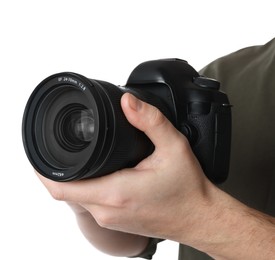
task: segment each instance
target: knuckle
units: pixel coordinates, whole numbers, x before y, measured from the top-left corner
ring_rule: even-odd
[[[184,136],[182,135],[179,142],[176,143],[177,147],[179,151],[179,152],[184,154],[190,151],[190,145],[188,139]]]
[[[190,144],[188,140],[183,134],[179,133],[180,135],[180,142],[179,140],[178,144],[180,148],[181,149],[185,151],[185,150],[189,150],[190,146]]]
[[[108,212],[101,210],[103,211],[98,212],[94,217],[97,223],[100,227],[105,228],[111,227],[114,223],[114,217],[110,214]]]
[[[51,195],[53,198],[54,199],[58,201],[64,201],[65,199],[65,195],[63,190],[57,185],[55,186],[50,188],[49,191]]]
[[[185,158],[189,157],[189,155],[193,154],[192,149],[188,140],[185,136],[181,135],[179,141],[174,143],[174,151],[178,154],[184,156]]]
[[[116,176],[113,180],[112,185],[113,186],[109,187],[108,191],[102,198],[102,202],[107,206],[115,208],[123,208],[127,207],[131,197],[129,193],[128,192],[128,183],[125,179],[123,171],[119,170],[115,173],[115,177]]]
[[[107,203],[110,206],[116,208],[122,208],[126,207],[126,206],[128,202],[128,200],[119,192],[114,193],[116,194],[112,193],[112,196],[109,197]]]

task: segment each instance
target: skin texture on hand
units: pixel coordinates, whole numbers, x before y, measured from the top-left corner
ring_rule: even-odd
[[[252,259],[256,256],[271,256],[274,251],[274,227],[273,218],[264,216],[248,208],[215,187],[205,176],[186,138],[162,115],[158,109],[135,98],[129,94],[124,94],[121,101],[122,108],[126,117],[131,124],[145,133],[155,145],[155,151],[135,167],[130,169],[124,169],[100,178],[64,183],[53,182],[39,175],[39,177],[51,194],[55,199],[69,202],[80,220],[80,227],[86,237],[101,250],[117,255],[133,256],[142,251],[148,241],[147,237],[155,237],[169,239],[192,246],[220,259]],[[105,240],[98,241],[100,236],[94,236],[93,232],[103,234],[106,230],[110,232],[116,231],[113,235],[120,236],[131,242],[132,247],[129,251],[119,253],[109,249]],[[260,245],[266,249],[263,254]],[[271,258],[256,258],[260,259],[273,259]],[[137,248],[133,247],[136,242]]]
[[[172,124],[155,108],[134,98],[130,94],[126,94],[122,99],[122,107],[125,114],[130,123],[144,132],[151,139],[155,146],[155,152],[132,169],[124,169],[104,177],[76,182],[62,183],[56,183],[41,177],[40,177],[55,199],[78,203],[88,210],[92,214],[99,225],[110,229],[148,236],[163,237],[168,238],[162,229],[169,226],[171,227],[171,235],[178,227],[174,224],[170,224],[175,222],[175,217],[184,214],[189,216],[192,212],[189,210],[195,207],[188,204],[198,205],[203,199],[207,190],[206,186],[210,184],[205,177],[197,160],[193,154],[186,138],[172,126]],[[187,202],[187,209],[185,210],[185,202]],[[165,135],[170,138],[164,138]]]
[[[135,256],[140,254],[148,244],[149,240],[147,237],[140,236],[108,229],[98,225],[91,213],[81,206],[77,204],[73,203],[68,203],[72,210],[74,211],[79,227],[83,234],[90,243],[99,250],[108,254],[115,256]]]

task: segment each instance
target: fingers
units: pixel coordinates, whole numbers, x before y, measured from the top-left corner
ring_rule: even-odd
[[[88,204],[98,205],[99,206],[104,205],[108,205],[112,207],[119,207],[124,204],[125,200],[128,200],[123,192],[125,190],[129,190],[130,182],[129,177],[134,170],[128,169],[123,170],[106,176],[97,178],[84,180],[68,182],[56,182],[51,180],[44,177],[38,173],[37,174],[39,178],[54,199],[56,200],[69,202],[69,205],[73,205],[73,203]]]
[[[179,142],[179,138],[182,139],[187,139],[178,131],[177,131],[170,121],[155,107],[151,105],[141,101],[132,95],[126,92],[122,98],[121,102],[122,108],[129,122],[134,126],[145,133],[150,139],[156,147],[161,148],[165,148],[171,146],[171,144]]]
[[[44,185],[55,200],[71,202],[76,202],[74,203],[83,202],[96,202],[103,201],[106,199],[102,197],[107,195],[103,191],[108,190],[102,182],[100,178],[93,179],[93,181],[86,180],[69,182],[56,182],[46,178],[38,173],[37,174],[40,180]]]

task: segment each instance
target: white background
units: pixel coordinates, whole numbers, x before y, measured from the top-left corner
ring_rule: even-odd
[[[84,260],[96,259],[105,260],[114,258],[101,253],[89,245],[78,230],[73,215],[65,204],[53,200],[36,177],[24,153],[21,138],[21,120],[25,104],[34,87],[43,79],[51,74],[63,71],[74,71],[89,77],[123,85],[132,69],[141,62],[152,59],[175,57],[185,59],[198,70],[211,61],[221,56],[246,46],[265,43],[274,37],[275,26],[274,1],[241,1],[210,1],[203,0],[199,1],[123,0],[78,1],[64,0],[47,1],[29,0],[0,0],[0,87],[1,91],[0,116],[1,173],[0,184],[0,259],[79,259]],[[155,259],[160,260],[177,259],[177,244],[173,242],[162,242]]]

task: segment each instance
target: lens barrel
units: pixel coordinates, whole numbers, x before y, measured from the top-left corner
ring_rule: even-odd
[[[134,166],[153,151],[153,145],[144,134],[129,124],[121,109],[120,102],[123,90],[107,82],[89,79],[81,75],[73,73],[61,73],[50,76],[39,84],[30,97],[25,109],[23,120],[23,142],[28,158],[36,170],[44,176],[55,181],[68,181],[102,176],[122,168]]]

